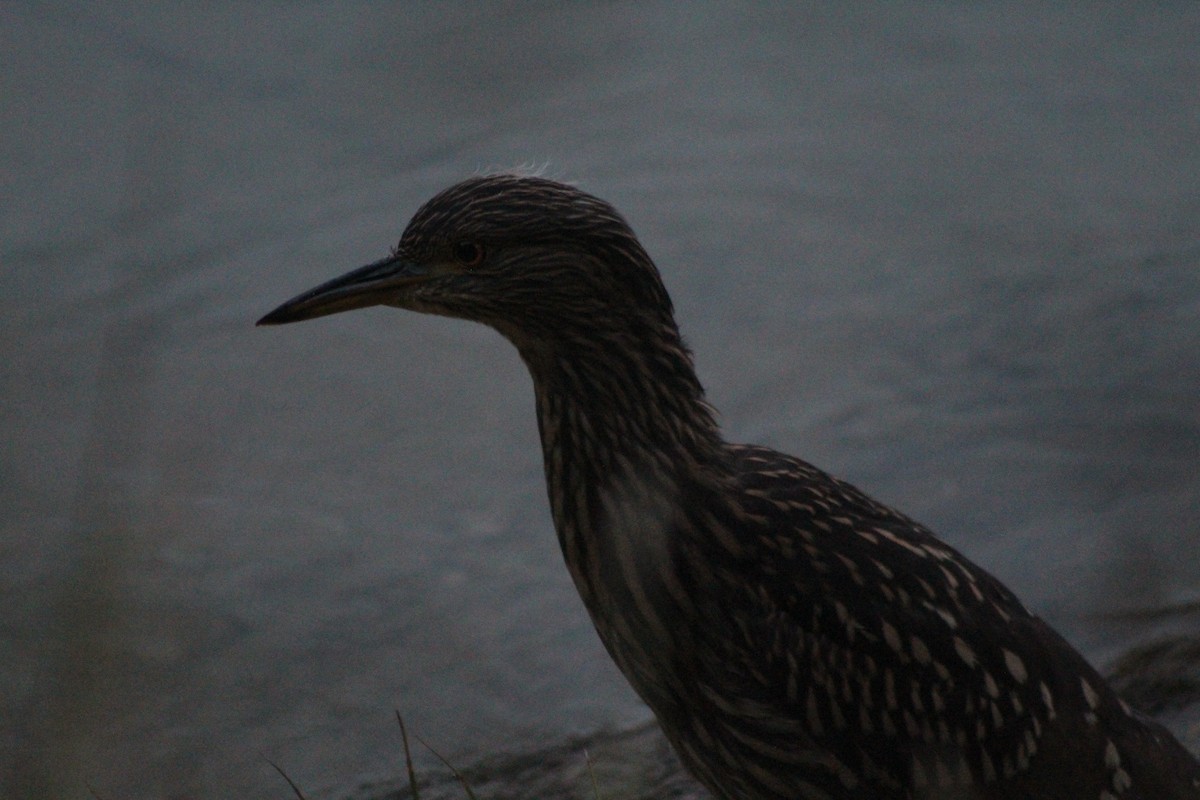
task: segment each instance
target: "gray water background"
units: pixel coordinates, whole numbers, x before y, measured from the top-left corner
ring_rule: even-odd
[[[259,331],[253,320],[302,289],[385,254],[416,207],[433,192],[474,172],[526,164],[577,183],[621,208],[659,264],[729,439],[766,443],[807,458],[919,518],[996,574],[1097,662],[1197,617],[1128,613],[1195,606],[1200,584],[1200,5],[1184,2],[807,5],[611,4],[0,4],[0,391],[0,796],[195,798],[292,796],[263,757],[283,765],[311,797],[338,797],[361,780],[400,773],[393,712],[457,763],[647,716],[601,649],[563,569],[546,510],[529,380],[511,347],[484,327],[380,309]]]

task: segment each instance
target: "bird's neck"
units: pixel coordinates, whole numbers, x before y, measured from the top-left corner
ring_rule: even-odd
[[[720,453],[720,436],[711,407],[706,402],[690,356],[672,323],[663,323],[631,336],[619,332],[608,338],[591,331],[578,345],[535,354],[523,354],[534,380],[539,428],[547,464],[579,471],[579,477],[594,486],[641,471],[671,473],[704,467]]]
[[[640,605],[625,592],[649,591],[648,576],[662,573],[681,509],[700,484],[720,470],[722,445],[711,407],[707,405],[689,355],[672,323],[663,323],[631,337],[590,335],[580,347],[522,353],[534,379],[549,496],[555,525],[567,565],[605,641],[613,645],[603,628],[627,609]]]

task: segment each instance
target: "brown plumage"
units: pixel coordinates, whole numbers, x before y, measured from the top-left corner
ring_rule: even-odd
[[[264,317],[259,324],[286,323],[376,304],[483,322],[515,344],[533,378],[551,509],[566,564],[608,652],[660,721],[684,763],[717,797],[741,800],[816,798],[1037,798],[1041,800],[1172,800],[1200,797],[1200,766],[1164,728],[1129,709],[1070,645],[1024,607],[1002,584],[915,522],[801,460],[761,447],[724,443],[680,335],[659,273],[627,224],[609,204],[569,186],[536,177],[498,175],[472,178],[437,195],[417,212],[389,257],[302,294]]]

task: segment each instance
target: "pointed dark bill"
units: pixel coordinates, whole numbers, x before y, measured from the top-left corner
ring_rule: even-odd
[[[350,310],[385,304],[402,288],[422,280],[429,274],[428,268],[398,256],[389,257],[333,279],[301,294],[284,303],[260,319],[256,325],[276,325],[306,320]]]

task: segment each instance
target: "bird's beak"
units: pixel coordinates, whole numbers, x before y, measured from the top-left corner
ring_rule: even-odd
[[[398,254],[350,272],[313,288],[284,303],[260,319],[256,325],[274,325],[306,320],[345,311],[384,304],[395,298],[399,290],[424,279],[430,274],[429,267],[411,261]]]

